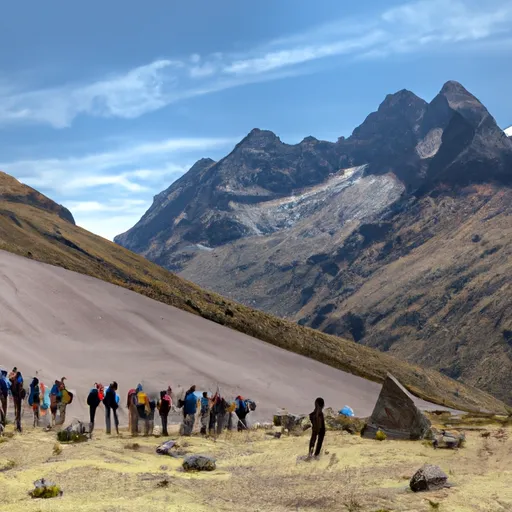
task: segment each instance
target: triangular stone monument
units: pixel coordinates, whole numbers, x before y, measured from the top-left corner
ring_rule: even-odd
[[[412,397],[406,389],[392,375],[388,374],[384,382],[379,396],[371,417],[362,432],[362,436],[368,438],[375,438],[375,434],[379,430],[383,431],[386,435],[388,439],[402,439],[415,440],[423,438],[431,426],[430,422],[425,416],[416,406]]]

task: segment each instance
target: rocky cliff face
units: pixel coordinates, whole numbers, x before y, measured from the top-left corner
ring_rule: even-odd
[[[282,143],[271,131],[254,130],[222,161],[201,160],[187,174],[155,198],[153,206],[135,227],[115,240],[200,284],[237,300],[317,328],[395,353],[404,358],[437,368],[454,377],[465,379],[512,402],[512,391],[501,384],[512,375],[512,272],[512,221],[512,140],[500,129],[484,106],[460,84],[449,81],[429,104],[405,89],[389,96],[349,137],[330,144],[308,137],[295,146]]]

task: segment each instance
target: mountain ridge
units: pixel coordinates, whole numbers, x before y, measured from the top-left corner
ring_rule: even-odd
[[[360,343],[391,351],[408,360],[418,360],[459,378],[466,378],[510,402],[512,395],[498,383],[512,375],[512,353],[503,334],[512,329],[507,311],[512,305],[505,290],[512,284],[506,279],[494,289],[484,286],[484,279],[494,282],[493,268],[506,269],[510,243],[500,240],[499,225],[506,236],[512,171],[512,143],[482,103],[459,83],[450,80],[429,104],[406,89],[387,96],[376,111],[370,114],[350,137],[327,142],[308,137],[296,145],[286,145],[272,132],[255,129],[224,158],[209,168],[207,180],[197,180],[183,208],[171,211],[154,203],[151,210],[165,228],[152,237],[143,222],[114,240],[208,289],[212,289],[247,304],[337,335],[348,336]],[[421,255],[430,244],[444,244],[456,232],[460,232],[462,247],[448,244],[444,269],[433,286],[421,277],[433,255],[426,252],[413,281],[400,279],[397,261]],[[464,282],[480,283],[480,289],[471,289],[472,296],[500,304],[491,308],[471,303],[471,315],[449,315],[445,321],[437,318],[444,306],[453,308],[459,299],[455,295],[442,298],[462,274]],[[403,282],[398,295],[392,294],[381,316],[371,314],[363,300],[356,299],[381,273],[388,275],[389,282]],[[457,342],[443,334],[443,324],[465,332],[466,356],[462,365],[452,354]],[[499,371],[475,369],[469,358],[476,356],[487,349]],[[426,333],[443,339],[442,347],[430,353]],[[470,251],[462,258],[469,228],[480,242],[470,242]],[[401,318],[400,308],[412,318],[422,318],[418,325],[429,327],[411,330],[414,320]],[[462,321],[474,326],[476,335],[465,331]],[[468,264],[466,269],[450,263],[460,258]],[[429,297],[433,298],[440,308],[429,311]],[[178,185],[170,185],[171,194],[177,194]],[[416,353],[411,349],[414,338],[418,340]],[[426,311],[414,314],[414,308]]]
[[[150,298],[194,314],[284,349],[375,382],[382,382],[388,372],[393,374],[414,394],[428,401],[464,410],[488,410],[503,413],[507,411],[503,403],[478,389],[454,381],[432,370],[426,370],[346,340],[324,334],[249,308],[211,292],[205,291],[141,257],[117,245],[91,233],[59,217],[55,210],[57,205],[46,197],[46,208],[13,200],[11,195],[1,193],[7,189],[3,184],[14,179],[0,174],[0,251],[5,251],[102,280],[136,292]],[[19,184],[25,194],[33,189]]]

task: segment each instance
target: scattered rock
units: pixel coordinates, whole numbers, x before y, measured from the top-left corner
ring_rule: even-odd
[[[212,471],[216,469],[216,460],[211,457],[203,455],[192,455],[185,458],[183,465],[183,469],[186,471]]]
[[[447,432],[443,430],[439,435],[435,435],[432,441],[433,448],[440,448],[455,449],[462,448],[466,440],[464,433],[452,432]]]
[[[37,499],[47,499],[62,496],[63,492],[57,485],[43,478],[34,482],[34,489],[28,493],[32,498]]]
[[[167,467],[169,466],[163,465],[158,468],[162,471],[168,471],[169,468]]]
[[[439,466],[425,464],[414,474],[410,481],[410,487],[412,491],[416,492],[437,490],[448,487],[448,476],[443,472]]]

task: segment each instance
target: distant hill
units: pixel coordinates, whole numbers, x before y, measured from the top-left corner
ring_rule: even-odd
[[[387,96],[379,107],[350,136],[331,143],[308,137],[296,145],[284,144],[273,132],[254,129],[221,161],[202,160],[155,199],[150,209],[132,229],[116,238],[116,242],[203,286],[250,306],[332,334],[339,335],[438,370],[454,378],[466,381],[512,403],[512,387],[507,385],[512,375],[512,143],[483,104],[460,84],[450,80],[429,104],[406,89]]]
[[[404,362],[369,348],[279,319],[271,315],[254,310],[199,288],[120,246],[92,234],[74,225],[71,215],[61,215],[66,211],[47,198],[37,193],[6,174],[0,174],[0,249],[87,275],[127,288],[162,302],[190,312],[295,353],[301,354],[352,374],[381,383],[387,372],[391,372],[416,395],[430,401],[461,409],[483,409],[495,411],[505,411],[503,403],[477,389],[454,381],[434,371]]]

